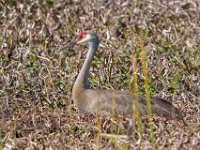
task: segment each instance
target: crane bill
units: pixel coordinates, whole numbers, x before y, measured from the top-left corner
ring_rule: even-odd
[[[74,47],[74,44],[75,46],[77,42],[75,41],[72,42],[60,48],[56,51],[58,53],[66,49],[69,49]]]

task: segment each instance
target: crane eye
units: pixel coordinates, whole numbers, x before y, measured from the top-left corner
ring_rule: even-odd
[[[78,38],[78,41],[83,39],[87,34],[87,32],[81,32]]]

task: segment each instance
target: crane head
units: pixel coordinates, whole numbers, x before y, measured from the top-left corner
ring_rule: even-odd
[[[89,32],[83,31],[85,32],[81,32],[78,37],[76,45],[77,44],[79,44],[89,42],[92,38],[91,34],[89,33],[91,32]]]
[[[95,32],[89,31],[85,31],[81,32],[76,40],[66,45],[65,46],[58,49],[57,52],[60,52],[67,48],[68,49],[73,47],[74,45],[79,44],[86,43],[94,40],[98,42],[99,42],[99,39]]]

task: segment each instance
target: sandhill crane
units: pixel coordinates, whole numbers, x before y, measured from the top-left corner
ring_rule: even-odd
[[[92,61],[97,50],[100,42],[98,37],[96,33],[91,31],[86,32],[81,32],[77,40],[78,41],[73,42],[70,46],[83,43],[88,43],[89,47],[85,61],[77,78],[74,84],[72,92],[72,98],[79,111],[86,114],[98,114],[102,116],[110,116],[113,112],[113,104],[114,106],[114,111],[115,113],[123,116],[128,115],[132,112],[134,108],[131,103],[135,100],[136,95],[130,92],[119,91],[113,90],[108,90],[90,89],[88,81],[89,71]],[[151,105],[153,114],[156,114],[160,116],[164,116],[168,118],[175,118],[182,119],[182,113],[174,106],[166,100],[159,98],[151,97]],[[147,115],[145,96],[139,96],[140,106],[140,111],[142,115]],[[67,46],[64,47],[57,50],[60,51],[67,47]],[[114,101],[116,103],[113,103],[113,99]]]

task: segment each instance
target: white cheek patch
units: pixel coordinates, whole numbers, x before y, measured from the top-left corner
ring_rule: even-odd
[[[80,43],[88,42],[91,38],[90,34],[87,34],[83,39],[77,42],[77,44],[82,44]]]

